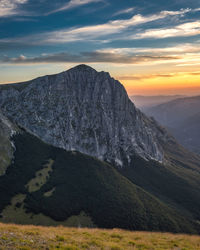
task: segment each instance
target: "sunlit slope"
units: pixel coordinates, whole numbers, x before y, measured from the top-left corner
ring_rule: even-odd
[[[142,250],[147,249],[157,250],[164,249],[173,249],[196,250],[200,249],[200,236],[193,236],[177,234],[161,233],[139,232],[124,231],[116,229],[112,230],[77,228],[51,227],[21,226],[0,224],[0,248],[3,249],[43,249],[69,249],[67,250],[92,249],[100,250],[105,249],[110,250],[138,249]]]

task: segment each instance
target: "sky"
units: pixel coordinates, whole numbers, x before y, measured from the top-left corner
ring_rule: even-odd
[[[29,80],[39,76],[58,73],[68,69],[78,64],[86,63],[99,71],[109,71],[111,76],[119,80],[125,87],[130,95],[172,95],[176,94],[191,95],[200,95],[200,0],[90,0],[58,0],[54,1],[42,0],[0,0],[0,83],[9,83]]]

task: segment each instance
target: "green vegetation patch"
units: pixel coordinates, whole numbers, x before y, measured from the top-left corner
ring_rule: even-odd
[[[11,199],[10,205],[9,205],[2,211],[0,221],[4,223],[10,223],[14,222],[17,224],[32,225],[36,225],[55,226],[62,225],[70,227],[94,227],[94,225],[90,217],[89,217],[83,212],[80,213],[80,215],[74,216],[69,217],[67,220],[60,222],[56,221],[51,218],[40,213],[39,214],[27,213],[25,209],[24,201],[26,197],[26,195],[20,194],[18,194]]]
[[[52,172],[52,166],[54,162],[51,158],[48,163],[44,165],[44,168],[36,172],[35,177],[29,181],[26,185],[26,187],[30,193],[33,192],[38,191],[46,182],[49,177],[50,172]]]
[[[52,196],[56,188],[55,187],[50,190],[44,193],[45,198],[46,197],[48,197]]]

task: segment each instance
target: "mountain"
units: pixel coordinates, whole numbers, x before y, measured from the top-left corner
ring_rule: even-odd
[[[190,150],[196,153],[200,153],[200,114],[199,110],[200,104],[200,96],[194,96],[196,97],[183,98],[177,99],[167,103],[150,108],[145,110],[145,113],[150,116],[152,116],[160,123],[164,126],[166,126],[169,130],[181,144]]]
[[[173,100],[180,98],[181,98],[185,97],[181,95],[165,95],[151,96],[133,95],[134,96],[130,96],[130,98],[136,106],[138,108],[143,111],[144,110],[147,108],[148,108],[161,104],[166,103]]]
[[[200,157],[189,152],[180,146],[154,119],[148,118],[136,108],[129,99],[123,86],[104,72],[98,72],[85,65],[81,65],[60,74],[42,77],[25,83],[4,85],[0,87],[0,135],[6,143],[0,141],[1,156],[0,167],[1,171],[0,182],[0,221],[30,224],[55,225],[70,225],[109,228],[115,227],[136,230],[145,230],[196,233],[200,232],[199,224],[200,218]]]
[[[156,137],[154,129],[144,115],[135,108],[134,104],[130,101],[124,88],[119,82],[110,77],[108,73],[102,72],[99,73],[88,66],[81,65],[60,74],[38,78],[27,83],[1,86],[0,91],[0,106],[5,115],[11,118],[18,124],[39,137],[46,142],[69,151],[74,150],[84,153],[115,164],[122,165],[125,160],[130,162],[130,158],[134,152],[144,158],[163,161],[163,154]]]

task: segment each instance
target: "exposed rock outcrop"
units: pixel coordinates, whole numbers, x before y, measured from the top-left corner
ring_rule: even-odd
[[[12,135],[17,132],[17,127],[8,120],[0,111],[0,176],[4,174],[11,161],[13,155],[14,147],[14,146],[11,140]]]

